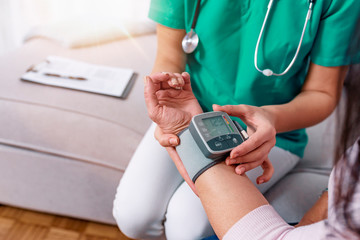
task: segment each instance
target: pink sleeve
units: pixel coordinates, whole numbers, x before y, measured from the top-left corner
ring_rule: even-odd
[[[310,239],[314,240],[319,239],[323,239],[326,233],[326,229],[324,221],[319,222],[314,224],[302,227],[296,228],[287,224],[279,215],[271,205],[265,205],[253,210],[237,222],[225,235],[223,239],[226,240],[240,239],[255,240],[259,239],[260,240],[296,240],[301,239],[306,240]]]

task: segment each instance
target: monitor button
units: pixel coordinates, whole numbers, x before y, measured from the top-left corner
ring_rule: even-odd
[[[229,148],[229,146],[227,142],[228,141],[218,141],[218,139],[216,138],[214,139],[213,139],[207,142],[210,148],[214,151],[221,151]]]
[[[242,142],[239,135],[233,135],[232,138],[226,141],[231,148],[233,148],[237,146]]]
[[[222,144],[220,145],[222,146],[217,149],[219,150],[224,150],[229,148],[229,146],[227,142],[226,141],[222,141],[218,143]]]
[[[220,149],[220,147],[221,149],[223,144],[221,142],[217,141],[215,143],[215,147]]]
[[[221,136],[217,138],[217,141],[224,141],[225,139]]]

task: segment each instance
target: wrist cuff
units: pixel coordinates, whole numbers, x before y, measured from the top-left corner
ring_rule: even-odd
[[[190,133],[188,128],[179,134],[180,141],[180,145],[176,147],[177,152],[185,167],[189,176],[195,184],[196,179],[204,172],[208,169],[224,160],[227,157],[222,157],[219,159],[215,159],[206,158],[200,149]]]

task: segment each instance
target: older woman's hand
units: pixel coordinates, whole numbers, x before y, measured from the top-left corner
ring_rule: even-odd
[[[247,131],[249,135],[249,139],[232,150],[229,157],[225,161],[227,165],[239,165],[235,168],[235,172],[240,175],[261,165],[264,171],[263,174],[257,178],[257,183],[260,184],[270,180],[274,171],[273,167],[268,158],[269,151],[274,147],[276,140],[275,138],[276,134],[273,117],[266,111],[260,107],[256,107],[247,105],[230,105],[224,106],[214,105],[213,108],[216,111],[222,111],[227,113],[232,116],[239,117],[248,126]]]
[[[179,145],[179,140],[177,134],[188,127],[193,116],[203,112],[199,104],[192,91],[190,83],[190,75],[186,73],[179,74],[175,73],[157,73],[146,77],[144,94],[149,116],[158,126],[155,132],[155,136],[162,146],[166,147],[178,170],[184,179],[197,195],[194,184],[188,175],[184,166],[176,151],[175,146]]]
[[[181,74],[177,73],[156,73],[146,77],[146,81],[144,94],[149,116],[158,126],[155,136],[162,146],[166,147],[173,146],[177,146],[179,142],[177,135],[180,132],[188,126],[193,116],[203,112],[199,104],[192,91],[190,81],[190,75],[185,72]]]

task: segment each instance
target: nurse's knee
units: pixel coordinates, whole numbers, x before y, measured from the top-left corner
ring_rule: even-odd
[[[153,234],[162,234],[160,233],[155,233],[151,228],[153,224],[153,220],[150,212],[138,205],[133,202],[125,200],[121,196],[117,195],[114,201],[113,210],[113,215],[121,232],[130,238],[136,239],[140,239],[151,238]]]
[[[206,214],[202,206],[199,198],[193,194],[190,188],[184,184],[175,192],[169,203],[166,215],[165,230],[166,238],[169,240],[198,239],[200,239],[213,235],[215,235],[209,222]]]
[[[181,208],[176,209],[168,209],[167,219],[165,224],[165,228],[166,238],[169,240],[197,239],[202,239],[209,236],[213,235],[214,233],[208,220],[206,216],[202,214],[198,215],[197,212],[199,211],[192,211],[189,209],[185,211]]]

